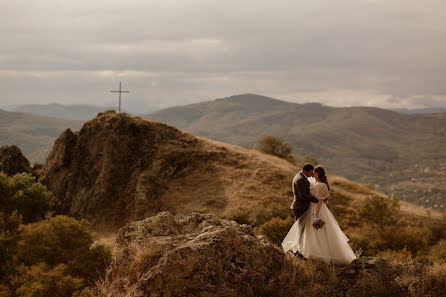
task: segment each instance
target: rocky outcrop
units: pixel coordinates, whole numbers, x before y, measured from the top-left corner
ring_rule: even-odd
[[[0,170],[11,176],[21,172],[31,173],[30,163],[23,155],[20,149],[16,146],[9,146],[5,145],[0,147]]]
[[[117,237],[118,254],[107,272],[105,280],[100,289],[102,296],[130,296],[135,297],[144,296],[274,296],[281,285],[281,271],[285,260],[283,252],[276,247],[254,235],[250,226],[238,224],[232,221],[223,220],[211,215],[193,213],[177,219],[166,211],[155,216],[133,223],[121,229]]]
[[[94,226],[121,227],[133,221],[154,215],[161,211],[168,211],[181,214],[197,211],[204,211],[221,216],[242,208],[251,208],[255,205],[280,201],[285,211],[291,200],[289,183],[296,171],[295,167],[283,160],[263,154],[259,152],[201,139],[164,124],[110,111],[100,114],[94,119],[85,123],[79,132],[67,130],[58,138],[41,173],[40,181],[59,199],[58,212],[89,220]]]
[[[197,139],[178,130],[160,123],[150,122],[111,111],[103,114],[85,124],[79,132],[74,132],[68,129],[58,138],[43,169],[40,181],[60,199],[59,212],[72,215],[78,218],[86,218],[95,224],[120,225],[151,214],[151,210],[158,212],[160,205],[159,197],[166,191],[166,183],[180,174],[186,168],[191,165],[191,158],[198,143]]]
[[[135,222],[120,229],[116,240],[117,246],[114,260],[107,270],[104,281],[97,288],[98,295],[102,297],[189,296],[199,297],[220,296],[272,296],[276,297],[305,296],[346,296],[350,297],[363,296],[443,296],[446,285],[443,272],[428,273],[422,264],[412,262],[394,263],[381,258],[364,257],[355,260],[347,266],[332,266],[316,260],[304,261],[290,253],[284,254],[282,250],[254,234],[250,226],[237,224],[233,221],[224,220],[212,215],[194,213],[181,217],[175,217],[166,211],[155,216]]]

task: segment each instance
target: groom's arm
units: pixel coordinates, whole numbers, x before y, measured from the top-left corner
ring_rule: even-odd
[[[298,192],[300,197],[304,200],[317,203],[318,201],[318,199],[317,199],[309,193],[309,187],[302,178],[296,182]]]

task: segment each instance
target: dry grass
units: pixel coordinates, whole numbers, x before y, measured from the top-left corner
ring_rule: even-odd
[[[132,245],[131,247],[133,250],[134,255],[131,262],[129,266],[128,275],[129,282],[128,285],[130,286],[138,281],[142,274],[146,272],[149,268],[155,265],[158,261],[162,254],[162,247],[158,245],[154,244],[148,244],[144,246],[138,245]]]

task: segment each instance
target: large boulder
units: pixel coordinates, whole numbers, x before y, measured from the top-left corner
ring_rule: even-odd
[[[101,287],[101,296],[126,296],[130,297],[157,296],[275,296],[281,286],[281,272],[285,259],[283,251],[254,235],[250,226],[237,224],[233,221],[223,220],[215,216],[195,213],[176,219],[169,212],[163,212],[153,217],[135,222],[121,229],[117,237],[117,255],[107,272],[104,282]]]
[[[0,147],[0,170],[11,176],[16,174],[25,172],[27,173],[31,173],[30,163],[23,155],[20,149],[16,146],[11,146],[5,145]]]

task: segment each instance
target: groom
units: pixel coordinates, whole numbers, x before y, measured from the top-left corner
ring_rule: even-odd
[[[304,214],[306,210],[308,210],[310,202],[314,202],[317,203],[318,201],[315,197],[310,194],[310,182],[308,181],[308,177],[312,177],[314,173],[314,168],[313,164],[305,163],[301,171],[294,177],[292,184],[294,199],[292,204],[290,208],[293,209],[296,222],[302,214]]]

